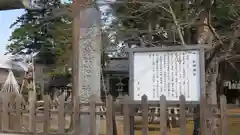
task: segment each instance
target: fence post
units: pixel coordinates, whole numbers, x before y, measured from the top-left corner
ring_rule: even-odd
[[[21,106],[22,100],[20,96],[18,94],[16,97],[16,109],[15,124],[15,128],[17,131],[21,131]]]
[[[34,132],[35,134],[36,130],[36,115],[35,117],[36,111],[36,102],[35,98],[29,98],[29,130],[30,132]],[[29,96],[32,97],[36,96],[34,91],[29,91]],[[45,108],[44,109],[45,111]]]
[[[96,97],[93,93],[90,97],[90,126],[89,124],[90,128],[90,134],[92,135],[96,135]]]
[[[221,95],[220,98],[220,107],[221,121],[221,135],[228,135],[228,122],[227,118],[228,120],[227,115],[227,102],[226,97],[225,95]]]
[[[106,135],[113,135],[113,118],[112,120],[113,116],[113,103],[112,96],[110,95],[108,95],[107,100],[107,104],[106,109],[107,107],[106,112],[106,126],[107,124],[106,128],[107,126]]]
[[[6,96],[7,97],[3,99],[3,103],[2,110],[3,110],[2,115],[2,121],[3,119],[2,124],[2,128],[4,131],[9,130],[9,105],[8,107],[9,101],[8,96]],[[5,95],[4,93],[3,97],[5,97]]]
[[[8,103],[9,112],[8,110],[9,124],[9,130],[14,130],[15,122],[15,118],[14,114],[16,110],[16,94],[14,93],[10,93],[12,92],[8,93],[7,94],[9,98]]]
[[[64,94],[62,94],[59,99],[59,104],[60,102],[58,109],[58,133],[64,133],[65,131],[65,99]]]
[[[166,112],[167,104],[166,97],[163,95],[161,95],[160,100],[160,125],[161,135],[167,135],[167,117]]]
[[[205,113],[206,109],[206,105],[205,96],[206,95],[202,94],[200,96],[200,130],[201,134],[200,132],[201,135],[206,135],[206,124],[205,126],[206,122],[206,111]]]
[[[49,125],[50,121],[49,123],[50,119],[50,111],[49,113],[50,109],[49,106],[50,108],[49,103],[49,96],[48,95],[44,95],[44,99],[43,97],[44,101],[44,119],[43,132],[47,134],[49,132],[49,128],[50,124]]]
[[[72,122],[72,126],[74,134],[75,135],[79,135],[80,131],[81,132],[79,127],[80,125],[80,120],[79,122],[81,113],[80,110],[81,112],[80,107],[81,103],[80,102],[80,97],[78,96],[77,95],[74,99],[74,104],[72,104],[72,108],[73,114],[72,120],[71,124]]]
[[[182,95],[180,97],[180,135],[186,135],[186,108],[185,101],[185,97],[186,96]]]
[[[124,135],[130,135],[130,118],[129,120],[130,115],[129,117],[130,114],[129,111],[130,113],[129,108],[129,96],[126,95],[124,98],[123,112],[124,118]]]
[[[147,101],[148,99],[146,95],[143,95],[141,101],[142,107],[142,111],[141,109],[142,113],[142,135],[148,135],[148,105]]]

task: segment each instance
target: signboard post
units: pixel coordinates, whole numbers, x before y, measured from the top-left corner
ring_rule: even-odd
[[[129,50],[130,68],[129,70],[130,74],[129,84],[130,96],[134,101],[140,101],[142,96],[146,94],[150,102],[159,102],[160,96],[165,95],[168,102],[178,102],[180,95],[184,95],[187,102],[194,103],[199,103],[201,93],[204,92],[205,83],[204,58],[204,48],[201,46],[193,46],[189,47],[177,46],[167,48],[134,48]]]

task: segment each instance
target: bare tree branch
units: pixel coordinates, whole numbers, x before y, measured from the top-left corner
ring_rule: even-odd
[[[170,9],[170,15],[171,13],[175,26],[176,24],[178,34],[180,38],[181,42],[182,45],[186,45],[186,43],[185,42],[182,34],[180,25],[179,25],[176,17],[174,12],[170,3],[168,3],[169,11]]]

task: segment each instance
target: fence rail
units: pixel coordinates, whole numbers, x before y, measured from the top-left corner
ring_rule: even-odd
[[[36,103],[30,102],[27,106],[22,102],[21,98],[17,96],[14,100],[7,100],[10,98],[5,98],[1,101],[0,122],[0,132],[4,133],[27,134],[47,134],[62,135],[79,134],[79,128],[77,122],[81,115],[90,115],[91,121],[89,126],[91,129],[91,135],[95,135],[96,131],[96,116],[101,115],[105,115],[106,127],[108,127],[106,130],[106,135],[113,135],[113,121],[115,116],[123,116],[124,135],[130,135],[130,116],[141,116],[142,120],[142,134],[147,135],[149,130],[148,123],[148,116],[160,116],[160,122],[159,126],[161,130],[159,131],[163,135],[167,135],[167,118],[170,114],[167,113],[168,103],[165,96],[161,96],[159,102],[160,103],[156,105],[160,108],[160,113],[149,112],[149,107],[153,105],[148,102],[147,96],[142,96],[142,99],[140,103],[132,103],[128,96],[125,96],[122,101],[117,103],[113,101],[112,97],[108,96],[105,103],[100,102],[95,95],[92,95],[88,103],[80,103],[79,99],[75,99],[74,104],[64,102],[64,95],[60,96],[58,106],[56,110],[52,110],[51,107],[53,105],[50,101],[49,95],[44,96],[44,105],[43,110],[36,110]],[[180,110],[178,115],[180,122],[180,135],[186,135],[187,130],[186,126],[186,122],[188,117],[193,117],[197,114],[186,112],[186,107],[196,107],[186,104],[185,96],[180,96],[178,105]],[[220,112],[212,113],[208,116],[220,118],[220,127],[222,135],[227,135],[227,105],[225,96],[221,96],[220,101]],[[67,114],[73,116],[72,130],[66,131],[66,118],[65,118]],[[52,115],[55,115],[58,120],[57,129],[53,131],[50,129],[51,125],[50,123]],[[203,99],[201,101],[201,112],[210,112],[208,108],[217,107],[216,105],[206,105]],[[37,130],[38,122],[37,118],[38,114],[42,116],[41,120],[43,124],[43,131],[39,132]],[[102,105],[106,105],[106,112],[97,112],[96,108]],[[24,124],[23,117],[27,115],[28,117],[28,128],[23,130]],[[122,106],[121,112],[115,112],[115,106]],[[141,112],[133,111],[134,106],[140,107]],[[88,111],[81,111],[81,107],[86,106],[89,108]],[[201,119],[205,119],[207,113],[201,113]],[[205,121],[201,121],[201,125],[205,125]],[[3,97],[11,97],[7,95]],[[202,133],[206,133],[205,131],[201,131]]]

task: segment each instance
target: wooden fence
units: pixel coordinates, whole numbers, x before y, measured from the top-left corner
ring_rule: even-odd
[[[57,110],[52,110],[49,96],[45,95],[44,98],[44,110],[36,110],[36,103],[29,103],[27,106],[22,104],[20,97],[17,97],[15,101],[10,101],[5,98],[2,101],[0,115],[0,132],[5,133],[28,134],[59,134],[63,135],[74,134],[79,134],[79,128],[77,122],[79,119],[79,115],[90,115],[91,121],[89,126],[91,131],[91,135],[95,135],[96,131],[96,116],[101,115],[105,115],[106,128],[106,135],[113,135],[113,116],[122,116],[124,135],[130,135],[130,116],[138,116],[142,117],[142,135],[148,135],[148,116],[152,115],[156,115],[160,116],[160,122],[159,126],[161,135],[167,135],[167,115],[166,110],[169,104],[167,102],[165,96],[161,96],[159,104],[153,104],[156,106],[160,106],[160,111],[158,114],[154,113],[149,113],[148,108],[153,105],[148,103],[147,96],[143,96],[141,103],[134,103],[130,100],[128,96],[125,96],[122,102],[116,103],[113,100],[111,96],[108,96],[105,104],[98,101],[95,95],[92,95],[89,103],[79,103],[79,100],[75,99],[74,105],[64,102],[64,96],[59,97],[59,102]],[[179,116],[180,120],[180,135],[186,135],[187,133],[186,121],[188,117],[192,117],[195,115],[192,113],[186,113],[186,107],[196,107],[189,104],[186,104],[184,96],[180,96],[179,103],[180,112]],[[213,114],[212,116],[217,117],[221,119],[220,131],[222,135],[227,135],[227,112],[226,96],[221,96],[220,113]],[[206,110],[211,105],[206,105],[202,97],[201,104],[201,126],[201,131],[203,135],[207,132],[204,121],[208,111]],[[65,127],[67,113],[73,117],[72,127],[73,126],[72,130],[66,131],[66,125]],[[58,121],[56,130],[52,130],[50,125],[51,115],[55,115],[57,117]],[[43,131],[39,132],[37,129],[38,124],[37,115],[41,115],[41,119],[43,124]],[[96,106],[106,105],[106,112],[96,112]],[[115,112],[113,108],[117,105],[122,105],[122,112]],[[24,116],[28,115],[28,124],[26,129],[23,129],[24,125]],[[141,112],[135,112],[130,109],[134,106],[138,106],[141,108]],[[88,106],[89,110],[85,112],[80,111],[81,106]]]

